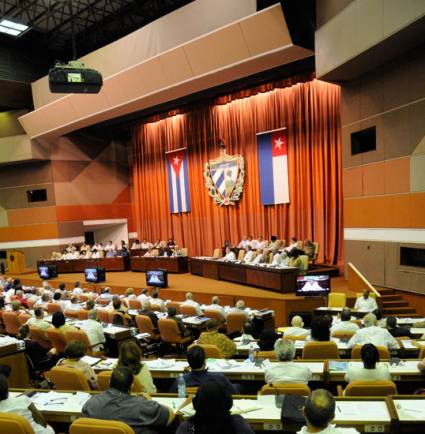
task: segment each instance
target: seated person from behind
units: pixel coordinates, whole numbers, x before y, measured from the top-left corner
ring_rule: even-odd
[[[44,317],[44,311],[41,307],[37,307],[35,308],[34,309],[34,317],[31,317],[26,323],[27,326],[36,328],[44,330],[46,330],[51,326],[48,322],[43,319]]]
[[[152,311],[151,304],[149,300],[144,300],[142,304],[142,308],[139,312],[140,315],[148,316],[150,318],[153,325],[154,329],[158,329],[158,318],[156,314]]]
[[[151,291],[150,299],[151,305],[154,305],[154,307],[162,312],[166,312],[166,308],[165,303],[160,297],[159,299],[159,293],[158,288],[153,288]]]
[[[364,344],[361,349],[361,358],[363,362],[363,367],[359,367],[350,365],[344,379],[348,384],[354,381],[375,380],[373,381],[382,380],[391,380],[391,376],[386,365],[378,366],[375,365],[379,362],[379,352],[375,345],[371,344]]]
[[[231,247],[227,247],[225,252],[226,252],[225,256],[220,260],[228,262],[232,262],[236,261],[236,254],[229,248]]]
[[[207,309],[209,309],[217,311],[225,318],[226,314],[224,307],[220,305],[220,300],[218,296],[213,296],[211,301],[211,305],[207,306]]]
[[[128,424],[134,430],[135,434],[141,434],[148,432],[151,434],[157,430],[164,428],[172,422],[174,418],[174,412],[169,408],[161,405],[155,401],[146,399],[144,396],[131,395],[130,392],[134,378],[133,374],[130,369],[123,367],[118,367],[113,370],[110,382],[110,388],[100,394],[92,395],[90,399],[84,404],[82,411],[82,416],[97,419],[117,420]]]
[[[9,387],[7,378],[1,372],[0,377],[0,413],[11,413],[19,415],[26,419],[30,424],[32,429],[35,434],[55,434],[55,431],[46,422],[43,415],[36,408],[29,397],[24,394],[20,394],[14,397],[9,397]],[[7,434],[7,430],[2,428],[2,433]]]
[[[296,337],[300,337],[300,339],[306,338],[310,335],[310,331],[304,328],[303,329],[304,325],[302,318],[297,315],[292,318],[291,323],[291,327],[288,327],[284,332],[284,337],[286,338],[287,336]]]
[[[363,320],[364,328],[358,330],[351,338],[348,343],[347,347],[352,348],[356,345],[360,344],[361,345],[368,343],[371,343],[377,346],[383,346],[389,349],[398,349],[399,345],[395,338],[385,329],[377,326],[377,320],[375,314],[369,313],[364,316]]]
[[[123,320],[124,325],[129,325],[132,321],[132,319],[128,312],[127,308],[123,305],[119,296],[115,295],[114,295],[112,299],[112,306],[109,306],[108,309],[109,312],[113,312],[121,316]]]
[[[236,303],[235,307],[229,309],[228,314],[227,312],[228,315],[234,313],[244,313],[245,316],[247,321],[250,321],[252,315],[248,311],[245,306],[245,304],[243,300],[238,300]]]
[[[245,254],[242,262],[249,264],[253,262],[255,257],[255,253],[252,249],[250,245],[248,244],[245,249],[246,253]]]
[[[241,415],[232,415],[230,411],[233,405],[232,395],[217,382],[212,380],[202,383],[193,399],[193,406],[196,413],[187,421],[181,422],[175,434],[190,434],[194,433],[215,434],[219,433],[226,434],[238,433],[239,434],[254,434],[254,432],[248,423]]]
[[[119,351],[118,367],[126,367],[131,370],[134,376],[134,380],[141,386],[143,392],[150,393],[156,393],[157,389],[153,382],[152,376],[147,365],[141,362],[142,352],[137,342],[128,340],[121,344]]]
[[[350,308],[346,307],[344,307],[341,312],[340,317],[340,321],[338,321],[334,322],[331,328],[331,333],[338,332],[351,332],[355,333],[359,330],[359,326],[355,323],[351,321],[351,312]]]
[[[91,309],[88,313],[88,319],[86,320],[80,321],[80,329],[86,333],[93,351],[97,352],[103,350],[106,339],[103,330],[102,326],[97,320],[97,310]]]
[[[397,321],[396,317],[392,316],[390,316],[386,318],[386,327],[390,334],[394,337],[408,337],[412,339],[414,337],[413,336],[408,328],[402,327],[398,327],[397,325]]]
[[[81,310],[81,306],[79,304],[78,296],[74,295],[73,295],[70,300],[70,303],[67,305],[66,310],[72,311],[76,311]]]
[[[324,316],[316,318],[312,321],[310,335],[312,341],[326,342],[330,341],[330,330],[331,318]]]
[[[255,338],[253,336],[254,332],[254,328],[252,322],[248,321],[246,321],[243,325],[243,332],[239,340],[243,343],[251,342],[255,341]]]
[[[176,316],[177,312],[175,307],[170,307],[167,309],[168,313],[168,319],[171,319],[175,321],[179,330],[179,333],[183,336],[188,336],[190,335],[190,331],[186,329],[186,328],[181,318]]]
[[[257,343],[260,351],[273,351],[275,343],[279,338],[278,334],[273,330],[271,329],[264,329],[260,334],[259,339]]]
[[[265,382],[271,385],[281,383],[302,383],[306,384],[312,379],[312,372],[306,366],[291,362],[295,356],[295,347],[293,342],[285,339],[279,339],[275,342],[274,349],[278,363],[265,369]]]
[[[225,389],[227,393],[232,394],[238,393],[238,390],[234,387],[223,373],[219,372],[209,372],[206,366],[206,358],[204,349],[197,345],[193,345],[188,350],[187,355],[187,359],[190,369],[190,371],[184,374],[183,377],[185,381],[186,387],[198,387],[205,382],[209,380],[215,380]],[[177,381],[176,379],[170,388],[170,392],[177,392]]]
[[[65,335],[66,332],[71,331],[76,331],[79,329],[77,329],[73,326],[66,324],[66,321],[63,313],[61,312],[55,312],[52,316],[52,326],[58,331]]]
[[[335,417],[335,401],[331,393],[324,389],[318,389],[313,391],[306,401],[303,412],[306,420],[306,425],[296,434],[307,434],[311,433],[324,434],[359,434],[357,430],[353,428],[337,427],[331,423]]]
[[[236,351],[236,344],[225,335],[218,332],[219,322],[215,319],[210,319],[207,323],[207,331],[202,332],[198,340],[198,344],[208,344],[217,346],[224,358],[230,358]]]
[[[185,295],[186,300],[182,303],[182,306],[192,306],[194,307],[196,311],[196,315],[202,315],[202,310],[198,302],[197,302],[193,299],[193,295],[191,292],[187,292]]]
[[[84,345],[81,341],[73,340],[66,345],[65,350],[65,358],[59,360],[56,366],[60,366],[78,369],[84,376],[87,380],[89,384],[92,389],[98,389],[97,377],[92,367],[87,363],[80,360],[86,355]]]
[[[362,297],[357,298],[356,302],[355,303],[354,310],[357,310],[371,312],[378,309],[378,307],[375,298],[371,297],[370,296],[370,292],[368,289],[364,289]]]

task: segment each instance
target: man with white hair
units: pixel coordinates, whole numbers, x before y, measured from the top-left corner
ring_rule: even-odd
[[[351,312],[350,308],[346,307],[344,307],[341,312],[340,317],[340,321],[335,321],[331,328],[331,334],[335,332],[350,332],[355,333],[359,330],[359,326],[355,323],[351,321]]]
[[[100,351],[103,349],[103,345],[106,341],[102,326],[97,320],[97,311],[93,309],[88,312],[88,319],[80,322],[80,327],[87,335],[93,351]]]
[[[226,313],[224,307],[220,305],[220,300],[218,296],[213,296],[211,300],[211,305],[207,306],[207,309],[218,311],[223,317],[224,319],[226,315]]]
[[[357,299],[355,303],[354,310],[358,310],[363,311],[372,312],[378,309],[378,307],[375,298],[371,297],[370,296],[370,292],[367,288],[363,290],[363,295]]]
[[[303,319],[299,316],[297,315],[292,318],[291,323],[291,327],[288,327],[284,332],[284,337],[290,336],[295,337],[299,337],[300,339],[304,339],[308,337],[310,333],[307,329],[303,328],[304,326]]]
[[[351,338],[348,343],[347,347],[352,348],[356,345],[362,345],[367,343],[371,343],[377,346],[383,346],[389,349],[398,349],[399,345],[396,339],[389,333],[387,329],[383,328],[377,326],[377,319],[375,315],[371,313],[369,313],[364,316],[363,320],[364,328],[358,330]]]
[[[246,251],[243,261],[244,263],[249,264],[253,262],[255,257],[255,254],[250,245],[248,244],[245,249]]]
[[[284,339],[279,339],[275,342],[274,349],[278,363],[266,368],[265,371],[265,382],[271,385],[281,383],[300,383],[307,384],[312,378],[312,373],[308,367],[297,363],[291,362],[295,356],[295,347],[292,341]]]
[[[194,300],[193,299],[193,295],[191,292],[187,292],[185,296],[186,300],[182,303],[182,306],[193,306],[196,310],[196,314],[198,315],[202,315],[202,310],[199,304],[199,303]]]
[[[252,315],[248,309],[246,308],[245,303],[243,300],[238,300],[236,303],[235,307],[229,309],[228,314],[233,313],[244,313],[246,317],[246,320],[250,321],[252,316]]]
[[[358,434],[357,430],[353,428],[337,427],[331,423],[335,417],[335,401],[331,393],[324,389],[315,389],[306,400],[303,411],[306,421],[306,425],[297,434],[307,434],[311,433],[322,434]]]

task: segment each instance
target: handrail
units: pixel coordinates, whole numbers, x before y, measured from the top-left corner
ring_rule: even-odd
[[[351,290],[356,291],[359,289],[357,288],[353,288],[352,285],[354,285],[360,281],[364,286],[372,292],[374,293],[377,298],[381,298],[381,295],[359,270],[350,262],[349,261],[347,270],[348,274],[348,289]],[[355,279],[354,283],[353,279]]]

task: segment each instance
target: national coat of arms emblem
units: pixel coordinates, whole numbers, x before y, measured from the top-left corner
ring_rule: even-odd
[[[224,142],[220,141],[220,155],[215,159],[211,160],[204,165],[204,172],[205,184],[211,197],[213,198],[214,202],[221,206],[226,205],[233,205],[240,199],[243,189],[245,171],[244,158],[240,155],[228,155],[226,152]]]

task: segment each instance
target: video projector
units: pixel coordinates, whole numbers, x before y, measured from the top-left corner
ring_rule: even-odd
[[[49,84],[50,92],[55,93],[99,93],[100,90],[103,84],[102,76],[97,70],[86,68],[83,63],[76,61],[70,61],[68,64],[56,63],[54,67],[49,70]]]

